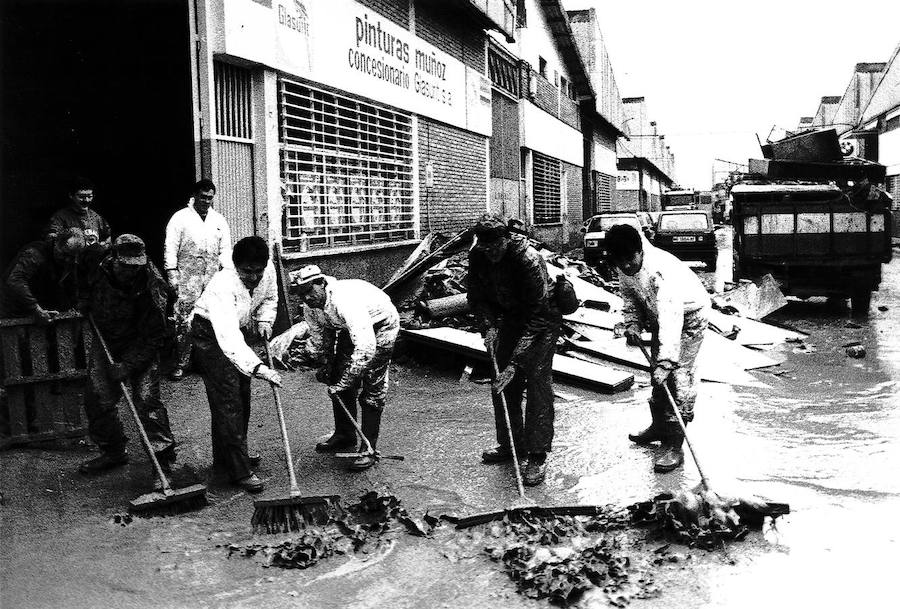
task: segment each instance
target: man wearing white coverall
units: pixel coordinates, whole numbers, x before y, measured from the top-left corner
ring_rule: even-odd
[[[652,423],[645,431],[629,435],[629,439],[639,444],[648,444],[657,440],[661,442],[661,450],[654,463],[656,472],[669,472],[681,466],[684,458],[682,448],[684,436],[664,389],[668,387],[686,424],[692,420],[699,379],[697,372],[697,359],[708,323],[710,299],[698,276],[684,263],[671,254],[655,247],[643,240],[637,230],[627,225],[616,225],[607,232],[606,245],[611,260],[619,272],[620,289],[624,304],[625,337],[630,345],[640,344],[640,332],[645,329],[652,332],[651,357],[651,378],[652,392],[650,400]]]
[[[376,447],[389,381],[389,370],[395,342],[399,332],[399,315],[389,297],[381,290],[368,282],[356,279],[340,280],[324,275],[317,265],[309,265],[292,274],[292,290],[299,293],[304,303],[304,317],[309,327],[309,337],[306,348],[310,358],[325,362],[316,379],[327,384],[335,419],[335,430],[331,437],[315,446],[318,452],[332,452],[355,445],[355,429],[336,399],[341,400],[354,417],[358,391],[363,433],[372,446]],[[376,458],[367,455],[359,457],[349,467],[353,470],[364,470],[374,465]]]
[[[190,363],[192,343],[189,334],[190,316],[196,302],[211,279],[220,269],[232,267],[230,230],[224,217],[212,208],[216,188],[211,180],[203,179],[195,184],[193,196],[185,207],[175,213],[167,224],[164,254],[164,262],[169,283],[176,292],[175,312],[178,357],[177,364],[171,375],[172,380],[180,380]]]

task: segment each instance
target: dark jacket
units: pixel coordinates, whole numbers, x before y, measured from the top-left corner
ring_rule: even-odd
[[[483,331],[491,325],[519,335],[520,339],[510,360],[521,364],[536,336],[545,332],[560,321],[560,315],[552,299],[551,283],[546,268],[546,262],[524,237],[512,234],[506,254],[497,264],[491,264],[482,252],[474,250],[469,253],[468,292],[468,303],[481,322]]]
[[[68,267],[61,265],[54,259],[52,242],[36,241],[27,245],[19,251],[6,271],[0,291],[0,315],[7,317],[15,317],[33,315],[38,306],[48,310],[64,311],[73,308],[76,303],[77,281],[76,269],[74,265]]]
[[[74,203],[53,214],[44,232],[49,240],[66,228],[81,228],[84,232],[86,241],[89,246],[98,243],[105,247],[109,245],[111,235],[111,231],[108,223],[102,216],[92,209],[83,210]]]
[[[141,273],[131,286],[120,285],[113,274],[111,254],[100,257],[99,247],[85,256],[79,308],[85,313],[92,314],[116,362],[124,363],[130,372],[140,372],[153,363],[164,343],[166,332],[166,284],[153,263],[148,261]]]

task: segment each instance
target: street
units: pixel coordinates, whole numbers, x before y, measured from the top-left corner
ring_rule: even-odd
[[[675,547],[680,559],[650,568],[658,594],[630,599],[633,607],[880,606],[890,597],[898,538],[900,439],[900,350],[894,337],[900,322],[900,262],[889,264],[868,320],[851,320],[849,312],[828,307],[823,299],[793,301],[768,319],[810,333],[804,344],[779,344],[770,354],[785,361],[774,370],[753,373],[767,388],[739,388],[703,382],[690,437],[714,489],[751,493],[790,504],[792,513],[742,541],[714,551]],[[261,561],[228,556],[227,545],[275,541],[249,532],[253,498],[216,479],[209,481],[210,505],[201,511],[168,518],[138,519],[124,526],[113,521],[132,498],[150,489],[149,466],[131,431],[130,465],[91,480],[76,473],[77,464],[90,453],[86,446],[4,451],[0,479],[3,496],[1,606],[6,607],[532,607],[548,605],[517,594],[514,583],[481,551],[463,551],[465,535],[444,524],[428,539],[401,533],[361,554],[331,557],[304,571],[263,568]],[[301,488],[305,494],[338,494],[350,502],[369,489],[396,495],[411,514],[469,514],[508,506],[518,497],[510,467],[480,464],[479,452],[494,443],[487,385],[458,381],[463,362],[442,353],[409,348],[394,366],[380,449],[405,455],[406,461],[384,461],[367,472],[351,474],[335,458],[313,452],[314,441],[331,430],[323,387],[307,372],[286,373],[282,391]],[[545,484],[528,492],[537,504],[629,504],[700,482],[690,457],[683,471],[659,475],[652,473],[653,450],[632,445],[625,434],[646,424],[647,375],[638,372],[633,390],[610,396],[558,383],[556,437]],[[164,395],[180,444],[178,481],[193,472],[206,479],[210,462],[209,412],[201,380],[193,374],[180,383],[164,383]],[[259,473],[273,490],[286,482],[271,394],[264,384],[254,380],[250,440],[264,457]],[[640,530],[626,535],[638,565],[662,542],[644,540]],[[868,351],[862,360],[848,357],[843,346],[857,340]],[[599,590],[587,593],[580,606],[608,606]],[[730,273],[723,250],[719,272]]]

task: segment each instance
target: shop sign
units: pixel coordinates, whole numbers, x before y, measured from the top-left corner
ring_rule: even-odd
[[[618,171],[616,178],[616,190],[639,190],[639,180],[638,171]]]
[[[485,77],[372,10],[352,0],[224,0],[224,53],[257,62],[291,74],[487,135],[491,132],[490,98],[479,94],[484,85]]]

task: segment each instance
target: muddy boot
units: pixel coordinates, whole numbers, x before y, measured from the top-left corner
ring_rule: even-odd
[[[79,467],[79,472],[84,475],[94,475],[127,464],[129,459],[126,451],[123,450],[119,452],[103,452],[99,456],[84,462]]]
[[[503,445],[497,445],[499,446],[484,450],[481,455],[482,461],[485,463],[498,463],[510,461],[513,459],[513,454],[509,446]]]
[[[628,437],[632,442],[642,445],[649,444],[656,441],[663,441],[665,434],[665,428],[661,409],[653,398],[649,398],[648,402],[650,409],[652,420],[651,424],[644,430],[635,434],[629,434]]]
[[[661,473],[670,472],[682,466],[684,461],[684,455],[682,447],[684,439],[683,433],[680,430],[676,433],[669,433],[663,441],[660,451],[654,463],[654,471]]]
[[[522,474],[522,480],[524,485],[529,487],[538,485],[544,482],[546,471],[546,453],[530,453],[528,459]]]
[[[376,448],[379,434],[382,414],[382,410],[363,405],[361,406],[362,421],[362,430],[364,435],[371,445],[373,450]],[[371,467],[376,463],[376,459],[375,455],[363,455],[355,460],[350,464],[349,469],[355,471],[365,470]],[[364,442],[361,442],[359,452],[364,452],[367,448]]]
[[[356,435],[353,425],[342,408],[335,402],[335,398],[332,398],[333,413],[335,424],[335,430],[329,438],[316,444],[315,450],[318,452],[334,452],[354,447]],[[356,416],[356,400],[346,400],[345,398],[344,403],[352,415]]]

